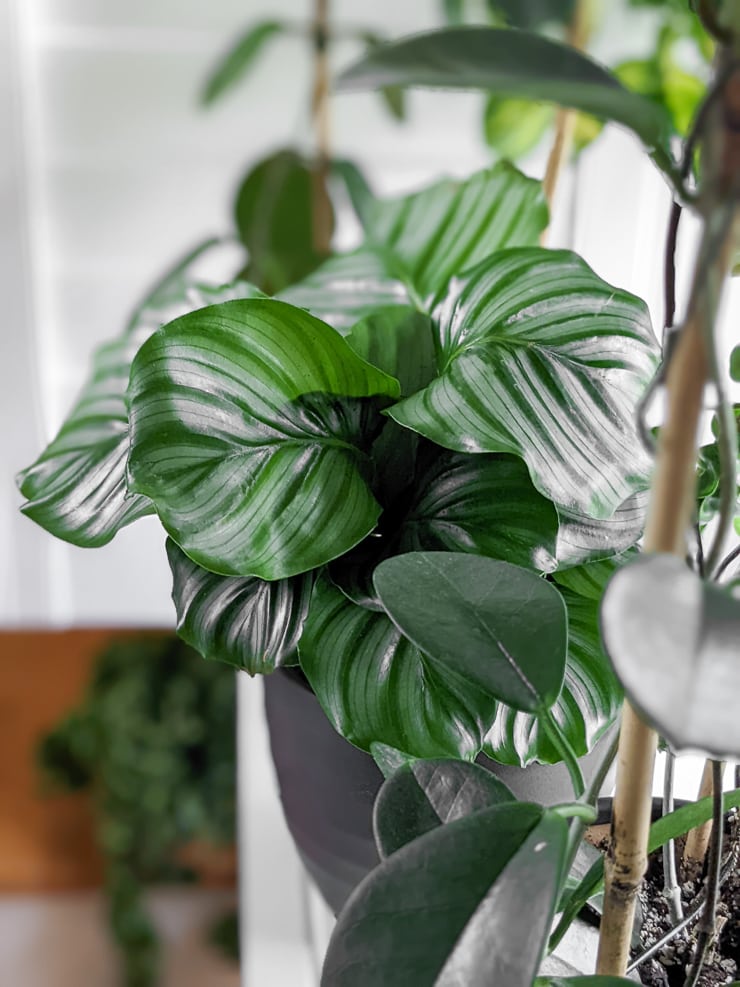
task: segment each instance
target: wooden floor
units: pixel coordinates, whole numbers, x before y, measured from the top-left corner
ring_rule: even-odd
[[[93,823],[87,795],[62,796],[46,794],[33,756],[40,737],[82,698],[95,657],[113,637],[133,632],[108,629],[61,631],[0,631],[0,892],[28,892],[74,890],[99,886],[102,872],[93,837]]]

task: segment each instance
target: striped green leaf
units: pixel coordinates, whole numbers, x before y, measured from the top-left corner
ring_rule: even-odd
[[[575,566],[608,558],[621,553],[634,546],[641,536],[644,528],[649,496],[649,490],[642,490],[628,497],[610,517],[597,519],[582,512],[558,507],[560,522],[557,545],[558,567]]]
[[[173,598],[177,614],[177,633],[206,658],[226,662],[253,675],[269,673],[278,667],[297,663],[297,643],[307,616],[314,574],[304,574],[287,579],[268,582],[255,577],[223,576],[204,570],[185,555],[172,540],[167,540],[167,553],[173,579]]]
[[[473,456],[448,451],[437,456],[415,484],[415,497],[402,524],[399,551],[410,552],[418,550],[464,552],[482,555],[545,572],[555,569],[555,549],[558,532],[558,518],[554,505],[535,490],[522,459],[502,454]]]
[[[425,389],[391,408],[392,418],[446,447],[464,452],[505,452],[520,455],[528,465],[535,487],[545,496],[566,509],[606,519],[634,492],[646,486],[650,463],[635,426],[635,406],[659,360],[645,305],[638,299],[601,281],[580,258],[568,251],[549,251],[539,248],[520,248],[499,252],[456,281],[433,314],[438,328],[440,376]]]
[[[598,620],[599,601],[579,596],[564,587],[560,592],[566,604],[568,616],[568,647],[563,687],[551,711],[578,756],[585,755],[614,720],[621,703],[622,692],[601,645]],[[484,743],[484,752],[494,759],[503,763],[525,766],[534,760],[550,763],[558,762],[560,758],[534,715],[516,711],[502,704]]]
[[[315,587],[308,618],[299,645],[300,663],[322,707],[336,730],[352,743],[367,751],[375,743],[387,745],[413,756],[429,758],[450,756],[472,760],[480,748],[483,733],[481,721],[465,707],[477,705],[478,698],[465,702],[473,687],[464,681],[445,680],[411,642],[401,634],[385,613],[363,608],[352,602],[325,577],[321,577]]]
[[[548,211],[540,182],[528,178],[507,162],[500,162],[490,169],[478,173],[463,181],[443,180],[417,193],[388,200],[376,200],[368,207],[366,230],[369,244],[387,249],[399,260],[416,297],[426,302],[443,291],[453,276],[471,267],[498,250],[510,247],[534,245],[548,222]]]
[[[129,446],[128,413],[125,397],[132,361],[139,348],[165,320],[216,301],[260,294],[244,281],[222,288],[187,285],[183,279],[186,265],[203,251],[197,251],[162,281],[147,303],[138,309],[134,322],[122,337],[101,347],[94,357],[91,375],[75,405],[57,435],[33,465],[20,473],[18,480],[21,492],[28,499],[21,511],[56,536],[81,547],[95,547],[107,544],[122,527],[154,511],[148,497],[128,494],[125,474]]]
[[[299,283],[282,291],[277,297],[299,308],[306,309],[344,335],[362,318],[383,307],[410,304],[409,290],[399,277],[398,263],[388,252],[370,247],[363,247],[353,252],[331,258]]]
[[[370,445],[382,424],[380,407],[399,392],[397,381],[361,360],[332,328],[303,311],[274,300],[235,301],[208,308],[168,324],[147,341],[133,363],[129,393],[131,426],[130,483],[132,490],[151,498],[168,533],[190,558],[204,568],[226,575],[253,575],[265,579],[281,579],[312,569],[347,551],[372,530],[381,510],[365,479]]]
[[[129,496],[126,489],[125,472],[128,449],[128,416],[125,399],[131,361],[151,331],[138,329],[99,349],[94,358],[91,376],[76,404],[57,435],[32,466],[20,473],[18,479],[20,490],[27,501],[20,510],[55,536],[79,546],[94,547],[108,543],[121,528],[139,518],[153,512],[154,508],[146,496]]]
[[[561,104],[621,124],[634,132],[649,149],[660,168],[669,173],[676,171],[670,145],[673,128],[667,110],[647,97],[627,90],[614,75],[584,54],[566,45],[530,32],[476,26],[444,29],[400,40],[368,53],[340,76],[340,88],[346,91],[378,88],[391,85],[461,89],[480,89],[499,95]]]
[[[613,575],[625,564],[637,556],[637,550],[633,548],[621,554],[602,560],[562,570],[555,572],[553,577],[555,582],[576,594],[596,602],[600,602],[607,584]]]

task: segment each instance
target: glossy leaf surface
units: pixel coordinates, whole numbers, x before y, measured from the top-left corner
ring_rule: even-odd
[[[18,476],[19,487],[27,500],[21,511],[57,537],[82,547],[97,547],[108,543],[122,527],[154,511],[148,497],[129,495],[126,483],[126,465],[129,447],[128,411],[125,397],[132,362],[139,348],[166,319],[203,307],[215,301],[262,294],[243,281],[221,288],[187,285],[187,272],[191,261],[209,245],[194,252],[161,282],[137,311],[131,325],[119,339],[104,345],[95,354],[91,375],[57,435],[32,466]]]
[[[474,763],[442,759],[438,760],[418,760],[401,768],[384,783],[375,800],[373,822],[376,844],[382,857],[387,857],[418,837],[435,828],[492,806],[515,800],[510,790],[490,772]]]
[[[483,694],[531,713],[549,707],[559,695],[564,675],[567,646],[567,625],[565,605],[556,589],[527,569],[480,556],[449,552],[415,552],[385,560],[374,572],[374,582],[379,598],[392,619],[442,673],[470,684]]]
[[[649,498],[649,490],[643,490],[629,496],[610,517],[595,519],[582,512],[559,507],[558,511],[560,520],[557,545],[557,559],[560,567],[577,566],[602,560],[624,552],[636,544],[643,533]]]
[[[389,412],[395,420],[446,447],[466,452],[508,452],[524,457],[537,489],[560,506],[599,518],[608,518],[636,490],[645,487],[650,464],[635,427],[635,406],[657,365],[657,350],[645,305],[632,295],[619,291],[597,277],[579,257],[567,251],[521,248],[497,253],[457,281],[433,315],[438,326],[440,375],[426,389],[394,406]]]
[[[499,559],[547,573],[555,568],[555,549],[558,532],[558,516],[553,504],[535,490],[522,459],[506,455],[468,455],[443,451],[415,482],[415,494],[401,527],[399,551],[463,551]]]
[[[382,423],[378,405],[398,393],[398,382],[360,360],[331,328],[308,314],[280,302],[258,300],[213,306],[170,323],[147,342],[133,362],[129,395],[131,410],[131,451],[129,465],[132,489],[151,498],[171,538],[200,566],[225,575],[254,575],[266,579],[284,578],[311,569],[347,551],[372,529],[380,512],[363,475],[368,449]]]
[[[295,306],[306,309],[345,335],[359,321],[382,307],[410,305],[411,301],[407,287],[400,279],[398,263],[385,251],[364,246],[353,252],[337,256],[326,261],[313,273],[299,283],[281,292],[279,297]]]
[[[209,76],[201,94],[201,101],[206,106],[214,103],[241,81],[269,41],[284,30],[284,26],[280,21],[266,20],[250,26],[218,63]]]
[[[206,658],[224,661],[252,674],[266,674],[283,665],[297,663],[297,645],[307,614],[313,583],[313,574],[309,573],[283,580],[268,582],[254,577],[222,576],[203,569],[187,557],[172,540],[168,539],[167,554],[173,578],[173,599],[177,613],[177,633]]]
[[[453,987],[458,984],[475,987],[506,983],[507,987],[530,987],[540,961],[563,865],[567,831],[566,821],[534,805],[509,803],[489,808],[426,833],[388,858],[363,881],[340,916],[329,946],[322,977],[322,987],[374,987],[381,982],[386,987]]]
[[[568,621],[568,650],[562,689],[551,711],[577,755],[582,756],[589,752],[617,715],[622,701],[622,690],[601,647],[598,619],[598,600],[584,598],[564,588],[560,593],[567,607]],[[534,760],[554,763],[561,759],[535,716],[501,705],[484,743],[484,753],[503,763],[524,766]]]
[[[652,152],[657,150],[661,165],[670,168],[672,161],[669,148],[671,122],[664,109],[646,97],[625,89],[611,73],[585,55],[567,46],[532,33],[474,26],[445,29],[401,40],[369,54],[343,73],[340,82],[344,91],[395,85],[464,89],[483,89],[497,94],[559,103],[621,124],[635,132]]]
[[[721,761],[740,758],[740,720],[735,703],[727,698],[740,695],[740,664],[737,659],[740,636],[740,603],[721,588],[703,581],[676,557],[665,555],[642,556],[616,574],[608,586],[602,608],[602,630],[607,651],[630,699],[676,750],[697,750]]]
[[[488,170],[480,172],[463,181],[443,180],[419,192],[394,199],[376,200],[369,209],[366,230],[369,243],[388,250],[401,262],[404,271],[417,296],[423,300],[439,295],[453,276],[473,266],[497,250],[510,247],[534,245],[548,222],[548,211],[540,182],[528,178],[507,162],[502,162]]]
[[[249,262],[242,275],[271,295],[302,279],[321,264],[326,256],[316,248],[314,224],[318,209],[314,198],[321,197],[321,210],[329,216],[333,229],[333,213],[322,176],[313,166],[294,151],[282,150],[260,162],[246,175],[238,191],[234,206],[235,221],[240,239],[249,252]]]
[[[436,375],[436,360],[432,327],[429,317],[408,306],[392,306],[377,309],[371,314],[359,320],[346,338],[349,345],[362,359],[397,379],[400,383],[402,396],[411,394],[427,385]]]
[[[308,620],[299,644],[300,663],[322,707],[337,731],[358,747],[369,751],[373,743],[381,743],[417,757],[428,758],[454,756],[472,760],[480,749],[482,728],[477,716],[467,710],[480,701],[471,684],[446,680],[407,638],[401,634],[385,613],[357,606],[323,576],[315,587]]]

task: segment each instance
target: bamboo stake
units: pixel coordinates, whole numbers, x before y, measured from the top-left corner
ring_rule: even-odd
[[[328,54],[329,32],[329,0],[316,0],[313,31],[315,55],[312,111],[316,141],[316,164],[313,174],[313,241],[316,252],[323,255],[330,254],[332,230],[332,212],[327,187],[330,169],[331,153],[331,134],[329,104],[330,78]]]
[[[558,108],[556,115],[554,140],[549,154],[543,181],[543,192],[548,205],[552,207],[561,173],[571,155],[578,111],[568,108]],[[579,51],[586,47],[591,28],[591,16],[589,0],[576,0],[575,8],[566,36],[567,43]],[[545,244],[548,230],[546,228],[541,235],[540,243]]]
[[[709,116],[705,146],[705,170],[707,189],[702,200],[705,222],[686,322],[681,332],[666,373],[667,416],[660,434],[645,536],[645,552],[669,552],[685,557],[686,535],[693,516],[697,430],[703,405],[704,387],[710,371],[713,324],[733,248],[737,187],[737,138],[728,125],[727,102],[733,103],[740,76],[735,72]],[[605,862],[605,896],[596,973],[622,977],[627,967],[637,892],[647,865],[647,843],[650,820],[652,779],[658,735],[644,724],[629,703],[625,703],[622,719],[610,849]]]

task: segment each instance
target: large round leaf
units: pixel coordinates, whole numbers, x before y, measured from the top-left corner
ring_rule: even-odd
[[[368,449],[380,426],[379,403],[398,393],[398,382],[362,361],[331,328],[304,312],[278,301],[256,300],[214,306],[172,322],[147,341],[133,363],[130,386],[131,450],[129,464],[132,490],[150,496],[171,538],[200,566],[225,575],[254,575],[267,579],[284,578],[315,567],[347,551],[373,528],[380,511],[363,475]]]
[[[307,621],[299,645],[300,662],[315,694],[335,729],[356,746],[369,751],[374,741],[413,755],[427,758],[453,756],[473,760],[480,748],[484,729],[477,716],[469,711],[479,700],[472,685],[462,682],[453,687],[398,630],[385,613],[357,606],[323,576],[316,584]]]
[[[723,589],[702,580],[677,557],[669,555],[647,555],[622,568],[611,581],[604,596],[601,619],[605,646],[630,700],[677,750],[698,750],[718,760],[737,760],[740,756],[740,718],[737,714],[737,698],[740,694],[740,665],[737,646],[740,641],[740,602]]]
[[[353,252],[330,258],[301,282],[281,291],[279,298],[295,306],[306,309],[332,326],[344,335],[361,319],[382,307],[410,305],[410,296],[407,286],[400,278],[398,261],[387,251],[370,247],[363,247]]]
[[[558,511],[560,520],[557,543],[557,559],[559,567],[576,566],[604,559],[624,552],[637,543],[644,529],[649,495],[648,489],[631,495],[610,517],[598,519],[590,517],[585,513],[560,507]]]
[[[463,89],[482,89],[497,94],[557,103],[620,123],[634,131],[653,153],[656,163],[666,171],[675,170],[669,143],[673,127],[665,109],[646,97],[625,89],[613,74],[574,48],[530,32],[472,26],[446,29],[418,35],[389,44],[368,54],[341,75],[340,86],[345,91],[395,85]]]
[[[400,551],[430,550],[463,551],[488,556],[545,572],[555,569],[555,549],[558,532],[558,517],[554,505],[535,490],[522,459],[507,455],[472,455],[444,452],[436,457],[429,468],[416,481],[414,499],[403,521],[400,536]]]
[[[437,759],[433,760],[417,760],[400,768],[380,789],[374,805],[373,824],[376,843],[382,857],[387,857],[423,834],[437,827],[498,804],[515,800],[510,790],[490,772],[478,765],[458,760]]]
[[[254,577],[223,576],[203,569],[187,557],[171,539],[167,540],[167,554],[173,578],[173,599],[177,613],[177,633],[205,657],[226,662],[253,675],[269,673],[279,666],[297,663],[297,644],[307,615],[314,578],[312,573],[270,582]]]
[[[551,712],[577,755],[582,756],[589,752],[617,716],[622,700],[622,691],[601,646],[598,620],[599,600],[582,597],[564,588],[561,594],[568,608],[568,649],[563,686]],[[518,711],[502,704],[498,709],[493,725],[485,739],[483,750],[492,758],[503,763],[525,766],[535,760],[548,763],[558,762],[561,758],[535,715]]]
[[[500,162],[491,169],[477,173],[465,181],[441,181],[417,193],[390,200],[375,200],[369,208],[366,223],[368,242],[389,250],[401,263],[408,279],[418,297],[423,300],[437,296],[445,289],[451,278],[502,248],[537,244],[539,235],[548,224],[548,211],[540,183],[528,178],[507,162]]]
[[[522,248],[497,253],[455,283],[434,314],[438,327],[441,375],[425,389],[390,409],[394,419],[446,447],[467,452],[510,452],[524,457],[536,487],[556,504],[596,517],[607,518],[635,491],[645,487],[650,464],[635,425],[636,404],[657,365],[658,352],[645,305],[631,294],[617,290],[600,279],[572,252]]]
[[[22,493],[28,500],[21,510],[57,537],[83,547],[97,547],[109,542],[120,528],[155,510],[148,498],[129,494],[126,484],[126,465],[129,447],[128,411],[125,398],[132,361],[141,346],[163,322],[216,301],[260,295],[259,291],[244,281],[221,287],[190,284],[187,276],[191,263],[214,244],[210,242],[192,252],[163,279],[137,309],[124,335],[100,348],[95,355],[91,375],[75,405],[57,435],[34,464],[19,474],[18,481]]]
[[[483,810],[428,832],[385,860],[357,888],[340,917],[329,945],[322,976],[322,987],[409,987],[456,987],[488,987],[493,984],[509,987],[531,987],[543,952],[563,867],[567,837],[566,820],[537,806],[524,803],[508,803]]]
[[[567,648],[567,613],[561,596],[553,586],[530,571],[511,564],[479,556],[449,552],[415,552],[385,560],[375,571],[373,583],[384,607],[403,633],[427,655],[436,669],[471,685],[483,694],[530,713],[547,709],[558,697],[563,681]]]

